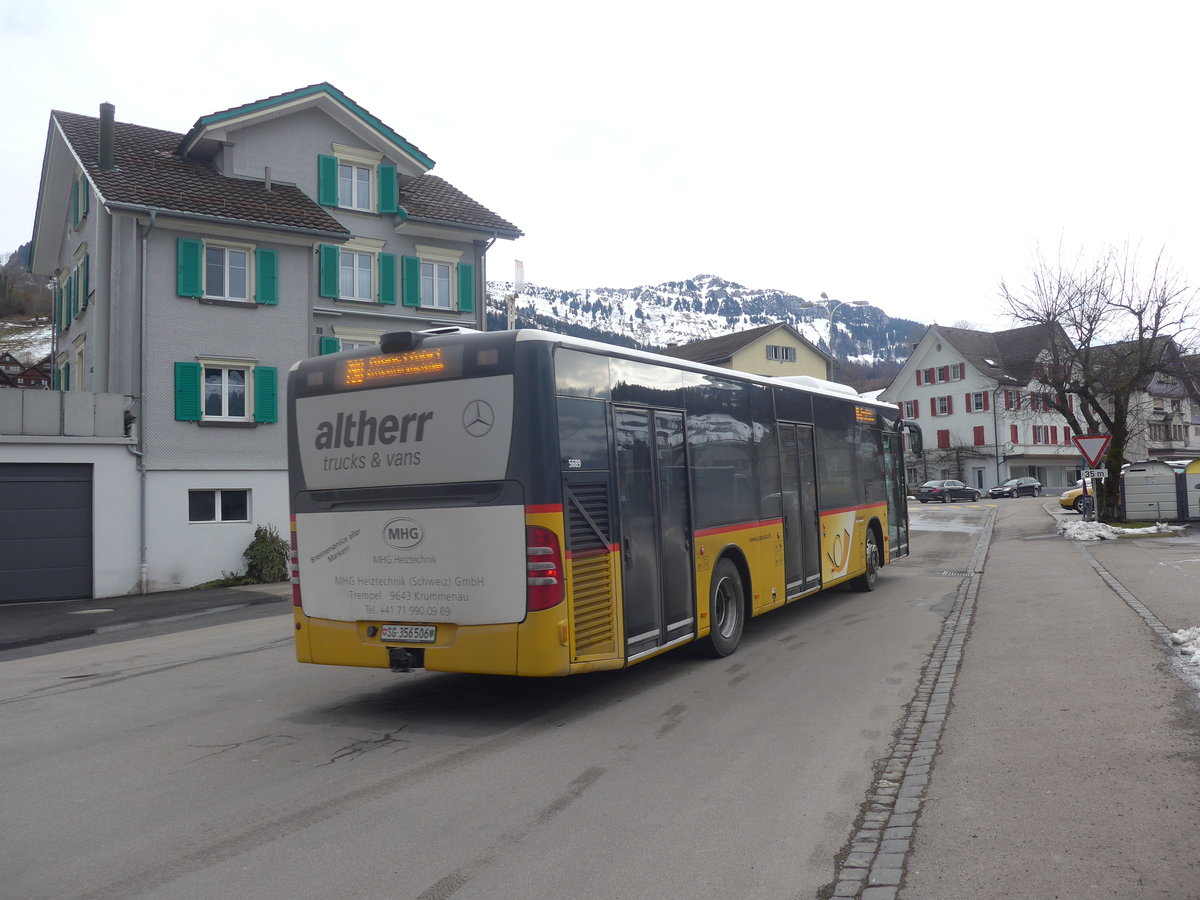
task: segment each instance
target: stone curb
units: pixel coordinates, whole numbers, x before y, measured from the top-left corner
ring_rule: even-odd
[[[835,879],[830,897],[839,900],[894,900],[898,898],[915,829],[952,696],[952,692],[973,617],[974,608],[998,510],[991,509],[968,565],[968,572],[959,587],[952,610],[945,621],[883,769],[857,821],[848,850]]]

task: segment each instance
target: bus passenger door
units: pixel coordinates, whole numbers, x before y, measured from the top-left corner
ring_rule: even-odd
[[[908,555],[909,549],[907,502],[907,492],[904,480],[903,451],[903,435],[885,431],[882,435],[888,509],[889,549],[889,560]]]
[[[780,460],[782,480],[782,506],[784,521],[785,570],[788,599],[820,587],[821,578],[813,429],[807,425],[780,424],[781,441]]]
[[[623,571],[623,603],[627,657],[632,657],[694,632],[690,518],[686,474],[686,443],[682,413],[614,407],[617,485]]]

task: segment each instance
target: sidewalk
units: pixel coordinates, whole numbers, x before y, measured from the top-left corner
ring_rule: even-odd
[[[282,614],[291,606],[291,583],[286,582],[208,589],[177,591],[96,599],[66,600],[0,604],[0,652],[73,638],[183,620],[261,604],[275,604]]]
[[[1195,681],[1181,678],[1164,634],[1200,623],[1200,543],[1196,535],[1082,543],[1065,541],[1055,534],[1048,504],[1032,502],[999,506],[973,604],[965,603],[968,625],[943,720],[927,729],[936,740],[913,827],[901,886],[864,890],[862,897],[945,898],[1200,897],[1200,763],[1200,714]]]

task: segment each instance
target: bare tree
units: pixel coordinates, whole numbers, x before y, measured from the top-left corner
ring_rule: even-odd
[[[1129,441],[1144,424],[1138,418],[1136,398],[1156,372],[1183,376],[1180,353],[1194,345],[1197,289],[1188,285],[1160,251],[1149,266],[1140,266],[1135,248],[1108,248],[1095,259],[1086,259],[1082,252],[1073,260],[1049,261],[1038,251],[1026,285],[1018,288],[1002,280],[999,291],[1011,318],[1023,324],[1048,326],[1051,335],[1037,374],[1040,381],[1050,389],[1044,404],[1065,417],[1075,435],[1108,434],[1112,438],[1104,462],[1108,475],[1097,497],[1097,514],[1101,521],[1114,521],[1119,516],[1119,476]]]

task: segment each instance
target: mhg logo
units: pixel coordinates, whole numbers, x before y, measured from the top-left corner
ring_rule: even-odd
[[[388,522],[383,528],[382,535],[384,542],[395,549],[408,550],[416,547],[421,543],[425,535],[424,528],[415,520],[408,518],[397,518]]]

